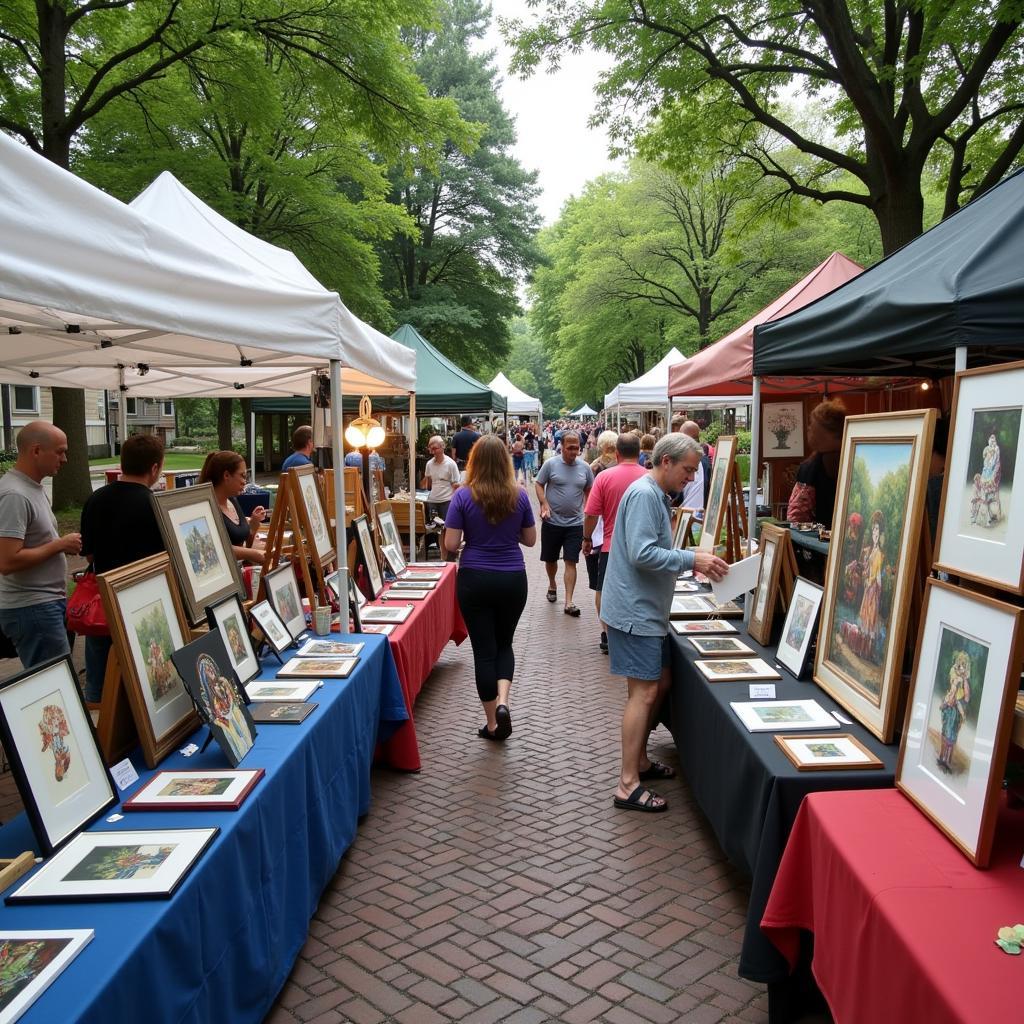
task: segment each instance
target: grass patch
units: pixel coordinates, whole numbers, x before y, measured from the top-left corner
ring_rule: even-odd
[[[82,506],[78,505],[73,505],[59,510],[55,509],[54,514],[57,521],[58,529],[58,533],[61,537],[68,532],[80,532]]]
[[[205,458],[205,453],[166,453],[164,463],[164,470],[178,470],[201,469]],[[89,459],[90,466],[115,466],[119,464],[117,456],[112,459],[107,457]]]

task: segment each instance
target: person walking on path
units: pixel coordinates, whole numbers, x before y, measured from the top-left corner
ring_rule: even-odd
[[[564,559],[565,615],[579,617],[580,609],[572,603],[577,576],[577,565],[582,547],[583,535],[584,504],[594,483],[594,475],[588,464],[579,459],[580,441],[577,432],[567,430],[562,436],[560,457],[551,459],[543,464],[535,480],[535,486],[540,506],[541,526],[541,561],[545,563],[549,584],[546,597],[549,602],[555,603],[557,599],[556,575],[559,556]]]
[[[536,542],[535,518],[526,491],[515,483],[510,457],[502,440],[496,434],[483,437],[470,450],[464,486],[455,492],[448,510],[444,542],[448,551],[454,554],[465,539],[456,581],[457,597],[472,645],[477,692],[487,720],[477,734],[482,738],[503,742],[512,732],[509,699],[515,664],[513,645],[515,631],[527,601],[527,575],[521,545],[532,547]]]
[[[65,433],[46,421],[36,420],[25,425],[17,434],[17,461],[0,480],[0,627],[14,646],[25,669],[71,652],[65,622],[67,590],[66,554],[78,555],[81,550],[81,534],[74,532],[59,536],[57,523],[41,481],[56,474],[67,461],[68,442]]]
[[[586,504],[583,531],[583,552],[589,561],[592,556],[597,522],[602,522],[602,535],[598,547],[595,585],[595,604],[600,619],[603,579],[611,546],[618,507],[625,492],[634,482],[646,474],[646,470],[639,465],[640,445],[634,434],[620,434],[616,440],[615,450],[617,465],[602,472],[597,478]],[[603,653],[608,653],[607,634],[602,624],[600,647]]]
[[[622,758],[620,776],[614,799],[614,807],[647,812],[667,811],[668,801],[643,785],[646,780],[673,777],[673,770],[649,759],[646,748],[659,708],[670,686],[668,627],[675,580],[680,572],[695,568],[717,581],[728,573],[728,563],[708,552],[673,549],[668,495],[679,491],[693,478],[700,460],[701,446],[687,435],[672,433],[660,439],[653,450],[651,470],[629,487],[618,504],[612,543],[602,587],[602,617],[607,629],[611,672],[627,678],[627,699],[622,719]]]
[[[100,574],[166,550],[151,497],[151,488],[159,480],[164,460],[164,444],[158,435],[134,434],[125,439],[120,452],[121,475],[119,479],[98,489],[87,499],[81,514],[82,553],[89,561],[95,573]],[[107,661],[112,644],[111,636],[88,636],[84,637],[86,678],[85,697],[87,702],[97,704],[101,701]]]

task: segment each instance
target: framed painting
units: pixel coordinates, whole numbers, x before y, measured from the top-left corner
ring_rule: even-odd
[[[167,829],[136,831],[92,831],[80,833],[5,899],[8,904],[36,902],[72,902],[170,898],[220,830],[215,828]]]
[[[292,639],[297,640],[306,630],[306,621],[297,580],[293,565],[289,562],[263,577],[267,596],[279,618]]]
[[[701,595],[686,595],[674,594],[670,611],[670,618],[679,618],[699,616],[709,616],[714,614],[716,606],[709,596]]]
[[[772,738],[787,757],[799,771],[818,771],[876,769],[883,767],[883,762],[862,743],[850,734],[792,735],[776,735]]]
[[[244,587],[225,527],[223,515],[217,505],[212,485],[203,484],[195,486],[152,494],[156,515],[181,591],[189,624],[196,625],[205,621],[205,607],[233,594],[244,595]]]
[[[359,515],[352,520],[360,553],[366,570],[372,598],[376,599],[383,590],[384,583],[374,547],[369,521],[365,515]]]
[[[0,989],[0,1024],[14,1024],[54,981],[94,936],[93,929],[64,929],[48,931],[0,931],[0,963],[7,965],[2,989]]]
[[[315,703],[278,701],[255,702],[251,709],[252,718],[259,724],[301,724],[319,705]]]
[[[219,632],[210,631],[172,654],[172,658],[204,721],[232,768],[236,768],[255,743],[256,731],[248,710],[244,694],[237,681],[226,649]]]
[[[932,579],[928,580],[905,725],[896,774],[896,784],[977,867],[988,865],[1024,653],[1020,626],[1024,609]]]
[[[256,676],[260,670],[260,663],[255,651],[240,598],[236,594],[215,605],[208,606],[206,610],[210,629],[219,631],[239,682],[243,684]]]
[[[389,590],[380,597],[381,601],[397,601],[404,600],[413,601],[424,600],[430,596],[430,592],[423,589],[401,589],[394,591]]]
[[[397,624],[405,622],[412,613],[413,609],[411,606],[393,606],[389,607],[368,605],[361,610],[360,615],[362,623],[392,623]]]
[[[363,623],[358,631],[367,634],[390,635],[396,630],[396,625],[392,623]]]
[[[172,574],[169,555],[159,554],[99,575],[98,583],[134,722],[147,766],[153,768],[200,725],[192,700],[172,661],[172,653],[188,643],[189,627]]]
[[[299,679],[304,680],[324,678],[347,678],[355,668],[359,659],[355,657],[296,657],[289,660],[277,673],[277,679]]]
[[[315,466],[308,465],[288,470],[294,494],[301,527],[310,545],[310,555],[316,558],[322,566],[333,562],[337,556]]]
[[[777,604],[781,569],[787,553],[783,548],[780,536],[781,530],[772,530],[765,525],[761,531],[761,558],[748,627],[749,635],[764,646],[771,642],[771,636]]]
[[[790,602],[776,654],[776,660],[799,680],[806,665],[809,648],[816,634],[817,620],[823,594],[822,588],[799,576],[795,582],[792,598]]]
[[[793,403],[762,403],[762,453],[764,458],[804,458],[804,412],[802,402]]]
[[[676,634],[681,635],[734,633],[738,631],[734,625],[726,620],[718,619],[699,619],[695,620],[674,620],[669,623]]]
[[[736,437],[732,435],[723,435],[717,439],[715,457],[698,547],[700,550],[713,551],[719,542],[726,514],[736,451]]]
[[[115,788],[101,755],[92,722],[84,703],[70,656],[64,656],[36,666],[3,683],[0,692],[0,734],[27,815],[44,858],[57,849],[116,802]]]
[[[382,553],[392,573],[397,576],[407,571],[407,565],[405,559],[402,554],[400,547],[391,543],[386,543],[381,546]]]
[[[346,642],[315,638],[308,641],[296,652],[295,656],[301,658],[326,657],[354,657],[359,655],[365,644],[360,642]]]
[[[259,627],[264,637],[278,655],[282,653],[294,643],[290,635],[269,601],[265,600],[253,605],[250,610],[250,614]]]
[[[383,545],[392,545],[401,555],[403,550],[402,540],[393,513],[390,508],[381,508],[376,512],[377,526],[380,532]],[[403,556],[402,561],[404,568],[405,560]]]
[[[254,702],[273,701],[304,702],[317,691],[320,685],[319,681],[294,683],[271,681],[253,681],[248,684],[246,691],[250,700]]]
[[[733,711],[750,732],[788,730],[834,730],[840,727],[838,722],[814,700],[803,699],[799,700],[779,700],[730,702]]]
[[[935,413],[934,409],[846,417],[831,541],[826,567],[820,631],[814,666],[814,680],[883,742],[891,742],[895,730],[900,691],[899,683],[911,601],[919,583],[918,556]]]
[[[754,656],[756,652],[736,637],[714,636],[697,636],[688,637],[690,645],[703,657]]]
[[[717,658],[713,660],[697,660],[694,664],[709,682],[748,681],[775,679],[781,678],[780,674],[771,666],[759,658]]]
[[[264,769],[210,770],[160,770],[123,804],[124,811],[203,810],[237,810],[264,774]]]
[[[675,520],[673,528],[673,548],[682,549],[686,548],[691,539],[691,535],[694,513],[692,509],[681,508],[676,510]]]
[[[436,582],[423,580],[417,577],[408,577],[397,580],[391,584],[389,590],[394,591],[418,590],[429,591],[436,589]]]
[[[1014,494],[1015,482],[1024,485],[1024,444],[1022,440],[1022,412],[1024,408],[1024,361],[964,371],[956,375],[951,420],[952,431],[948,449],[939,522],[936,535],[935,566],[943,571],[1019,594],[1024,593],[1024,496]]]

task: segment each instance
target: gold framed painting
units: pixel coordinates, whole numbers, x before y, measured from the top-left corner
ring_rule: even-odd
[[[322,567],[335,561],[336,553],[318,477],[315,466],[309,465],[289,469],[289,473],[301,526],[310,547],[309,554],[317,559]]]
[[[761,557],[757,584],[748,625],[749,635],[764,646],[770,643],[779,591],[780,577],[784,561],[790,556],[784,545],[791,543],[788,529],[763,525],[760,533]]]
[[[189,642],[189,627],[172,574],[168,554],[159,554],[101,574],[97,578],[113,643],[121,667],[121,675],[147,767],[153,768],[200,725],[192,699],[172,661],[172,654]]]
[[[217,504],[212,485],[201,485],[151,494],[157,520],[180,587],[189,624],[198,625],[206,621],[205,608],[235,594],[245,596],[244,586],[224,523],[224,517]]]
[[[938,569],[981,583],[1024,595],[1024,498],[1016,500],[1015,485],[1024,486],[1024,361],[963,371],[956,375],[951,420],[952,431],[948,447],[934,561]]]
[[[852,734],[824,734],[787,735],[774,734],[773,739],[785,755],[799,771],[821,771],[878,769],[883,767],[883,762]]]
[[[827,563],[819,639],[815,658],[814,681],[883,742],[891,742],[896,726],[906,630],[915,591],[920,585],[918,555],[924,518],[924,502],[936,410],[932,409],[846,417],[831,541]]]
[[[896,773],[896,785],[976,866],[985,867],[990,857],[1024,653],[1023,608],[930,578],[927,585],[904,730]]]
[[[725,435],[719,437],[716,443],[716,451],[701,532],[697,547],[702,550],[713,551],[719,540],[725,519],[730,493],[737,443],[736,435]]]

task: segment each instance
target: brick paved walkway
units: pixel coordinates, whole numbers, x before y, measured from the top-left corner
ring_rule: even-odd
[[[573,620],[544,600],[544,574],[535,549],[527,553],[531,598],[516,635],[517,668],[511,703],[514,733],[502,746],[475,737],[483,718],[474,692],[470,645],[447,647],[414,708],[424,769],[417,775],[375,772],[372,807],[311,923],[310,937],[268,1020],[269,1024],[357,1022],[510,1022],[700,1022],[768,1020],[765,988],[739,979],[736,970],[747,899],[746,884],[728,864],[682,780],[661,785],[671,809],[657,816],[612,809],[617,770],[624,683],[609,674],[590,593],[583,579],[575,597],[583,616]],[[675,764],[673,739],[662,727],[650,747],[656,758]]]

